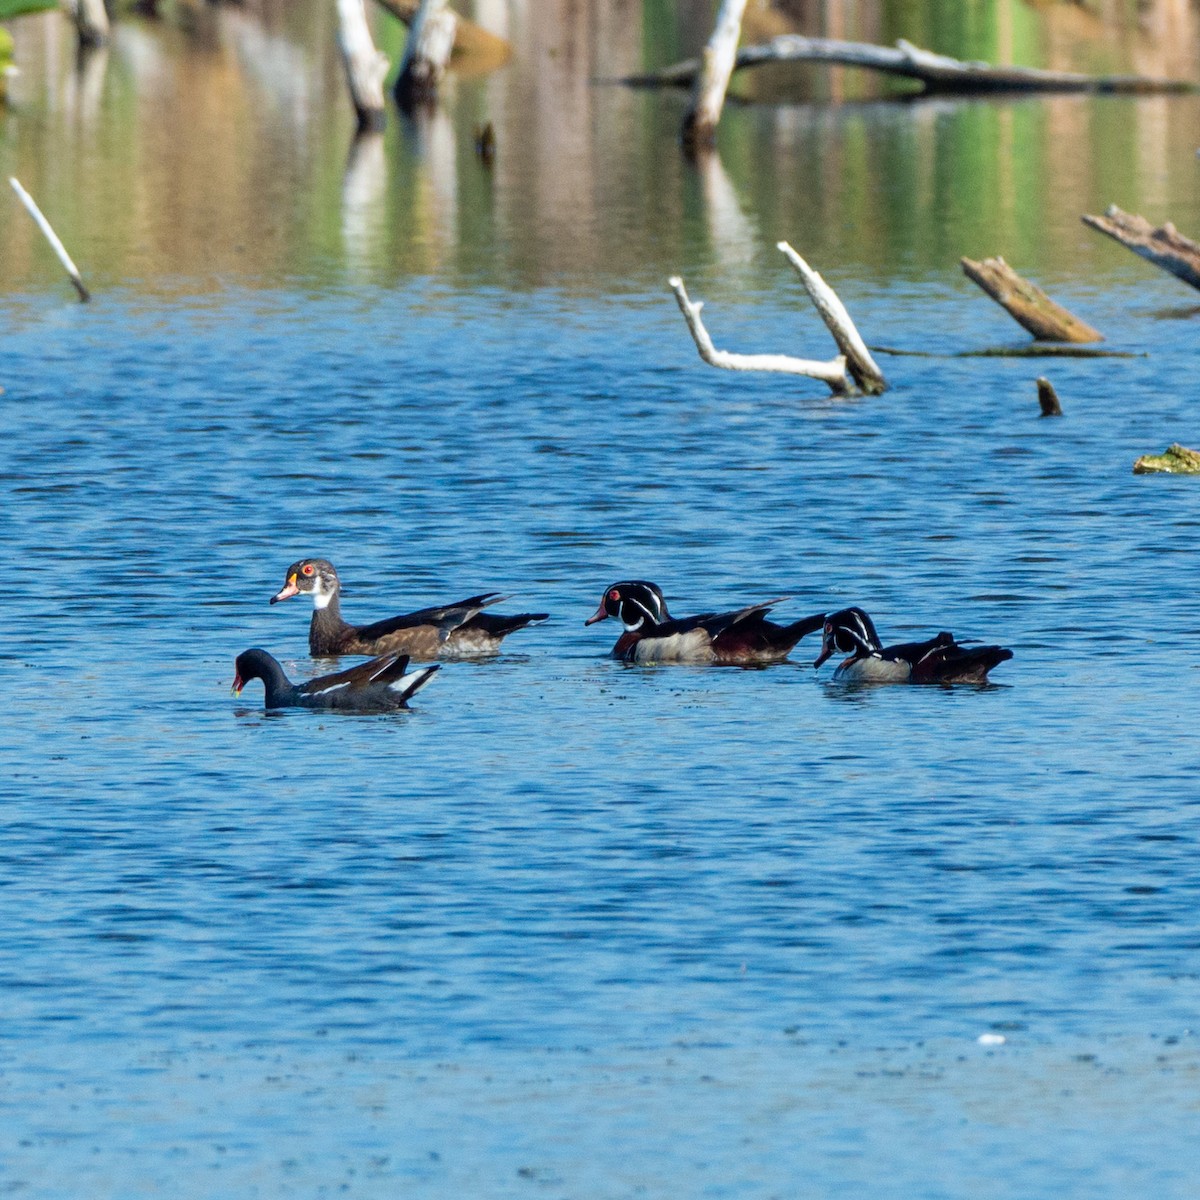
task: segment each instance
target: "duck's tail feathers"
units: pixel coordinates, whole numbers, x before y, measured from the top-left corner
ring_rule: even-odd
[[[415,671],[411,674],[397,679],[389,685],[392,691],[398,694],[401,699],[406,702],[418,691],[428,684],[440,668],[440,664],[434,664]]]
[[[547,620],[549,613],[526,613],[510,615],[479,613],[464,624],[466,628],[478,628],[489,636],[499,639],[532,623]]]
[[[914,666],[913,682],[978,683],[986,682],[988,673],[999,664],[1014,657],[1011,649],[995,645],[966,647],[953,642],[940,646]]]

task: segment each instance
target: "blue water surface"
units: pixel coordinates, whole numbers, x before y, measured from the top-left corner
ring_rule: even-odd
[[[265,249],[211,221],[212,274],[195,268],[196,231],[181,226],[177,261],[71,216],[98,295],[79,306],[44,259],[9,259],[0,309],[0,551],[8,636],[0,650],[0,1190],[19,1197],[571,1196],[1185,1199],[1197,1195],[1200,971],[1196,718],[1200,697],[1196,481],[1131,473],[1137,455],[1195,444],[1196,307],[1184,286],[1083,229],[1077,215],[1119,198],[1118,155],[1094,163],[1077,129],[1194,130],[1195,100],[860,107],[731,111],[715,173],[679,159],[672,102],[584,86],[561,101],[595,136],[558,173],[505,172],[558,132],[502,130],[495,177],[473,162],[469,86],[456,93],[457,150],[393,125],[359,244],[338,244],[357,200],[317,186],[257,215]],[[680,615],[781,596],[780,617],[862,604],[890,642],[944,630],[1013,648],[989,687],[852,689],[813,669],[814,639],[768,669],[630,668],[610,659],[614,624],[583,625],[608,583],[653,578]],[[494,661],[447,664],[406,714],[264,713],[258,683],[232,697],[234,656],[262,645],[298,680],[329,668],[307,656],[303,602],[268,607],[288,563],[309,554],[338,564],[347,616],[362,622],[492,589],[551,619],[514,634]],[[681,271],[722,348],[824,357],[834,350],[773,243],[785,236],[814,259],[873,344],[922,352],[878,357],[893,387],[881,397],[834,398],[812,380],[714,371],[699,362],[665,280]],[[1019,247],[1040,279],[1127,358],[955,357],[1029,339],[959,274],[957,259]],[[1185,228],[1200,229],[1200,182],[1145,157],[1130,175]],[[1019,151],[1030,127],[1064,171],[1052,189]],[[991,242],[982,241],[960,153],[976,148]],[[1036,376],[1052,378],[1066,415],[1039,417]],[[151,203],[135,229],[159,233],[174,211]],[[214,173],[213,206],[233,182]]]

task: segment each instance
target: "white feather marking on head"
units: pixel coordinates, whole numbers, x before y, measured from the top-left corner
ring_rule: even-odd
[[[647,617],[653,625],[659,623],[654,613],[643,603],[634,596],[626,596],[625,601],[636,606],[645,614],[645,617],[641,618],[634,624],[629,623],[622,615],[622,618],[625,629],[629,631],[634,631],[641,628]],[[622,604],[622,614],[624,610]]]
[[[327,607],[335,596],[336,588],[326,589],[322,574],[318,572],[314,575],[312,595],[315,609],[323,609]]]

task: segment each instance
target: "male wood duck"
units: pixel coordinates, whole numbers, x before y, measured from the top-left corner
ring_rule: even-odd
[[[435,665],[405,674],[410,659],[400,655],[383,655],[344,671],[320,676],[298,685],[289,681],[280,663],[265,650],[254,648],[237,655],[233,691],[239,695],[247,682],[260,678],[265,684],[265,708],[300,707],[360,712],[383,712],[406,708],[408,699],[429,682],[440,667]]]
[[[612,655],[627,662],[709,664],[750,666],[782,661],[805,634],[821,629],[825,614],[817,614],[783,626],[766,619],[766,613],[784,598],[763,602],[733,612],[704,614],[676,620],[670,616],[660,587],[645,581],[616,582],[607,589],[596,612],[584,622],[587,626],[611,617],[621,620],[625,630],[613,648]]]
[[[950,632],[941,632],[926,641],[883,647],[870,617],[862,608],[851,607],[830,615],[824,623],[822,651],[813,665],[818,668],[836,651],[850,655],[836,668],[835,680],[888,683],[984,683],[991,668],[1013,657],[1012,650],[998,646],[964,646],[957,643]]]
[[[286,570],[284,587],[270,600],[271,605],[301,593],[312,594],[314,608],[309,631],[309,649],[313,657],[328,657],[346,654],[404,654],[418,660],[478,657],[497,653],[504,637],[534,621],[546,620],[547,613],[526,613],[509,616],[492,615],[481,611],[506,598],[498,593],[481,594],[450,605],[422,609],[365,626],[352,626],[341,617],[339,604],[340,582],[333,564],[324,559],[312,558],[296,561]]]

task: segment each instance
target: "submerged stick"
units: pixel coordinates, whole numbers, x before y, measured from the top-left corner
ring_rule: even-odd
[[[1196,288],[1200,289],[1200,244],[1180,234],[1170,221],[1155,229],[1146,218],[1136,214],[1126,213],[1115,205],[1110,205],[1104,216],[1084,215],[1080,218],[1086,224],[1109,236],[1137,254]]]
[[[15,177],[10,177],[10,183],[19,198],[52,247],[69,276],[82,302],[90,301],[90,294],[83,282],[80,273],[68,254],[63,244],[33,199]]]
[[[859,388],[866,394],[880,394],[888,388],[887,380],[873,358],[844,306],[834,291],[812,267],[784,240],[776,244],[799,274],[816,308],[846,359],[849,370]]]
[[[872,347],[875,353],[904,357],[939,358],[1001,357],[1026,358],[1048,357],[1097,358],[1143,358],[1149,356],[1147,352],[1122,351],[1065,344],[1035,343],[1021,346],[988,348],[950,352],[928,351],[878,345]]]
[[[977,262],[967,257],[961,259],[962,271],[1038,340],[1056,342],[1083,343],[1103,341],[1103,335],[1049,298],[1040,288],[1019,276],[1000,256]]]
[[[1036,381],[1041,412],[1041,416],[1046,417],[1063,415],[1061,405],[1055,389],[1048,379],[1040,376]]]
[[[715,143],[717,127],[723,108],[730,78],[734,68],[743,17],[747,0],[723,0],[711,37],[703,53],[701,69],[698,74],[692,100],[684,119],[681,135],[685,147],[690,149]]]
[[[764,371],[800,375],[817,379],[827,384],[834,394],[844,394],[850,390],[845,358],[841,356],[827,362],[805,360],[779,354],[746,355],[717,350],[700,317],[703,302],[694,302],[689,299],[681,277],[673,276],[669,281],[702,360],[714,367],[739,371]]]

